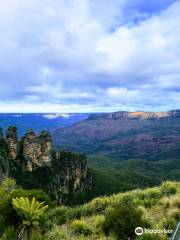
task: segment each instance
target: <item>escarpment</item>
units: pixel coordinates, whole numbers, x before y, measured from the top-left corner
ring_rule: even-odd
[[[82,194],[86,190],[88,179],[88,171],[87,167],[86,156],[82,154],[76,154],[69,151],[58,150],[53,152],[52,147],[52,138],[48,131],[41,132],[38,136],[31,128],[20,140],[17,136],[17,127],[9,127],[6,132],[6,138],[3,137],[2,131],[0,128],[0,182],[5,176],[14,177],[21,186],[37,188],[41,187],[46,191],[55,199],[60,203],[76,197],[77,194]]]

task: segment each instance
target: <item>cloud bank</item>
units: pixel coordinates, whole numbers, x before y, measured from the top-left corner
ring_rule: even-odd
[[[84,0],[23,0],[9,0],[0,3],[0,29],[1,33],[0,50],[0,112],[87,112],[129,110],[164,110],[180,108],[180,13],[180,1],[161,0],[157,1],[153,0],[148,2],[144,0],[114,0],[110,1]]]

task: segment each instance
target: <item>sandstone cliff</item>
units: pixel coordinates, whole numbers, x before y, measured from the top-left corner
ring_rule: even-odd
[[[17,132],[17,128],[13,126],[11,128],[10,126],[7,130],[6,135],[6,140],[8,147],[8,157],[12,159],[15,159],[17,157],[18,153],[18,143]]]
[[[38,136],[34,131],[30,130],[19,140],[18,140],[16,127],[9,127],[6,132],[6,139],[3,138],[2,130],[0,128],[0,182],[4,176],[14,177],[20,185],[27,187],[37,188],[41,187],[60,203],[65,201],[65,200],[74,198],[77,193],[83,193],[86,187],[87,175],[88,170],[85,156],[81,154],[77,154],[66,151],[59,150],[57,151],[52,151],[52,139],[50,134],[46,131],[41,132]]]
[[[52,146],[52,140],[51,136],[48,131],[44,131],[40,133],[39,139],[41,146],[41,154],[40,163],[43,164],[50,164],[51,160]]]
[[[48,132],[44,131],[38,136],[37,137],[33,130],[29,130],[21,140],[21,144],[20,149],[22,157],[26,160],[27,165],[27,169],[28,171],[32,171],[34,167],[43,166],[43,165],[50,164],[51,160],[52,143],[51,138],[51,137]]]
[[[173,111],[161,112],[149,112],[137,111],[133,112],[121,111],[113,113],[112,113],[105,115],[107,118],[112,119],[126,118],[147,119],[152,119],[167,118],[180,117],[180,110],[171,110]]]

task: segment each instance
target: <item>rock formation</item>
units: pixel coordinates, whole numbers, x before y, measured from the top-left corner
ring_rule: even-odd
[[[15,126],[11,126],[13,127],[9,127],[7,130],[6,135],[6,140],[8,147],[8,157],[11,159],[15,159],[17,157],[18,153],[18,143],[17,132],[17,128]]]
[[[77,154],[66,151],[52,151],[52,139],[50,134],[46,131],[42,132],[37,136],[34,131],[30,129],[18,142],[17,131],[17,127],[9,127],[6,132],[6,139],[3,138],[2,130],[0,128],[0,182],[4,176],[15,177],[19,184],[23,184],[24,180],[30,176],[30,180],[26,180],[34,183],[33,188],[41,187],[60,203],[64,201],[64,199],[72,199],[77,193],[81,193],[86,189],[87,169],[86,157],[82,154]]]
[[[180,110],[170,110],[172,111],[158,112],[151,112],[139,111],[131,112],[125,111],[121,111],[110,113],[95,114],[91,114],[88,119],[89,120],[106,119],[111,119],[115,120],[120,119],[154,119],[171,118],[175,118],[180,117]]]
[[[34,167],[39,167],[48,164],[50,164],[51,160],[52,144],[52,142],[50,134],[48,132],[44,131],[38,136],[37,137],[33,130],[29,130],[22,139],[21,142],[21,149],[22,157],[26,160],[27,164],[27,169],[28,171],[32,171]]]
[[[40,166],[40,162],[41,150],[41,145],[39,141],[38,142],[38,138],[33,131],[34,130],[29,130],[25,135],[22,140],[22,145],[21,143],[22,151],[22,156],[26,159],[27,163],[27,169],[28,171],[32,171],[33,167]]]
[[[48,131],[44,131],[40,133],[39,139],[41,146],[41,156],[40,160],[41,164],[50,164],[51,160],[52,144],[52,140],[51,136]]]
[[[126,118],[147,119],[154,119],[165,118],[180,117],[180,110],[171,110],[173,111],[161,112],[147,112],[139,111],[133,112],[121,111],[113,113],[107,114],[107,118],[112,119]]]
[[[52,181],[49,186],[54,196],[58,201],[60,203],[64,202],[64,200],[67,200],[67,196],[71,198],[72,199],[76,194],[77,193],[81,193],[86,189],[88,188],[87,183],[88,183],[87,179],[87,174],[88,170],[87,167],[87,163],[85,155],[81,154],[76,154],[69,151],[61,151],[59,150],[54,153],[53,159],[53,163],[52,163],[54,168]]]

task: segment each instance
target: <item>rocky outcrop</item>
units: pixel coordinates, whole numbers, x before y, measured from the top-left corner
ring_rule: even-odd
[[[86,187],[87,171],[87,167],[86,156],[82,154],[77,154],[67,151],[52,151],[52,139],[50,134],[46,131],[41,132],[38,136],[34,131],[30,129],[18,142],[17,131],[17,127],[8,127],[6,134],[6,139],[3,138],[2,130],[0,128],[0,181],[6,176],[8,176],[16,178],[18,184],[21,184],[27,188],[30,181],[34,188],[40,187],[46,191],[60,203],[70,200],[80,193],[83,193]]]
[[[52,144],[52,140],[51,136],[48,131],[45,131],[41,132],[41,133],[39,137],[39,141],[41,145],[41,151],[40,164],[50,164],[51,160]]]
[[[22,139],[21,144],[21,149],[22,147],[21,153],[22,151],[22,157],[26,160],[27,164],[27,169],[28,171],[32,171],[34,167],[39,167],[48,164],[50,164],[51,160],[52,142],[50,134],[48,132],[44,131],[38,136],[37,137],[33,130],[29,130]]]
[[[34,132],[33,130],[29,130],[25,135],[22,140],[21,149],[22,147],[22,156],[26,161],[27,165],[27,169],[28,171],[32,171],[33,169],[33,167],[40,166],[41,149],[41,145],[38,138]]]
[[[8,157],[11,159],[15,159],[17,157],[18,153],[18,144],[17,129],[15,126],[11,126],[13,127],[9,127],[6,132],[6,140],[8,147]]]
[[[52,192],[54,196],[60,204],[68,200],[68,198],[71,198],[71,201],[79,194],[83,193],[86,188],[87,190],[88,184],[87,178],[88,174],[87,163],[86,156],[82,154],[76,154],[69,151],[61,151],[59,150],[54,153],[52,166],[53,166],[54,171],[53,172],[52,182],[49,184],[50,192]]]

